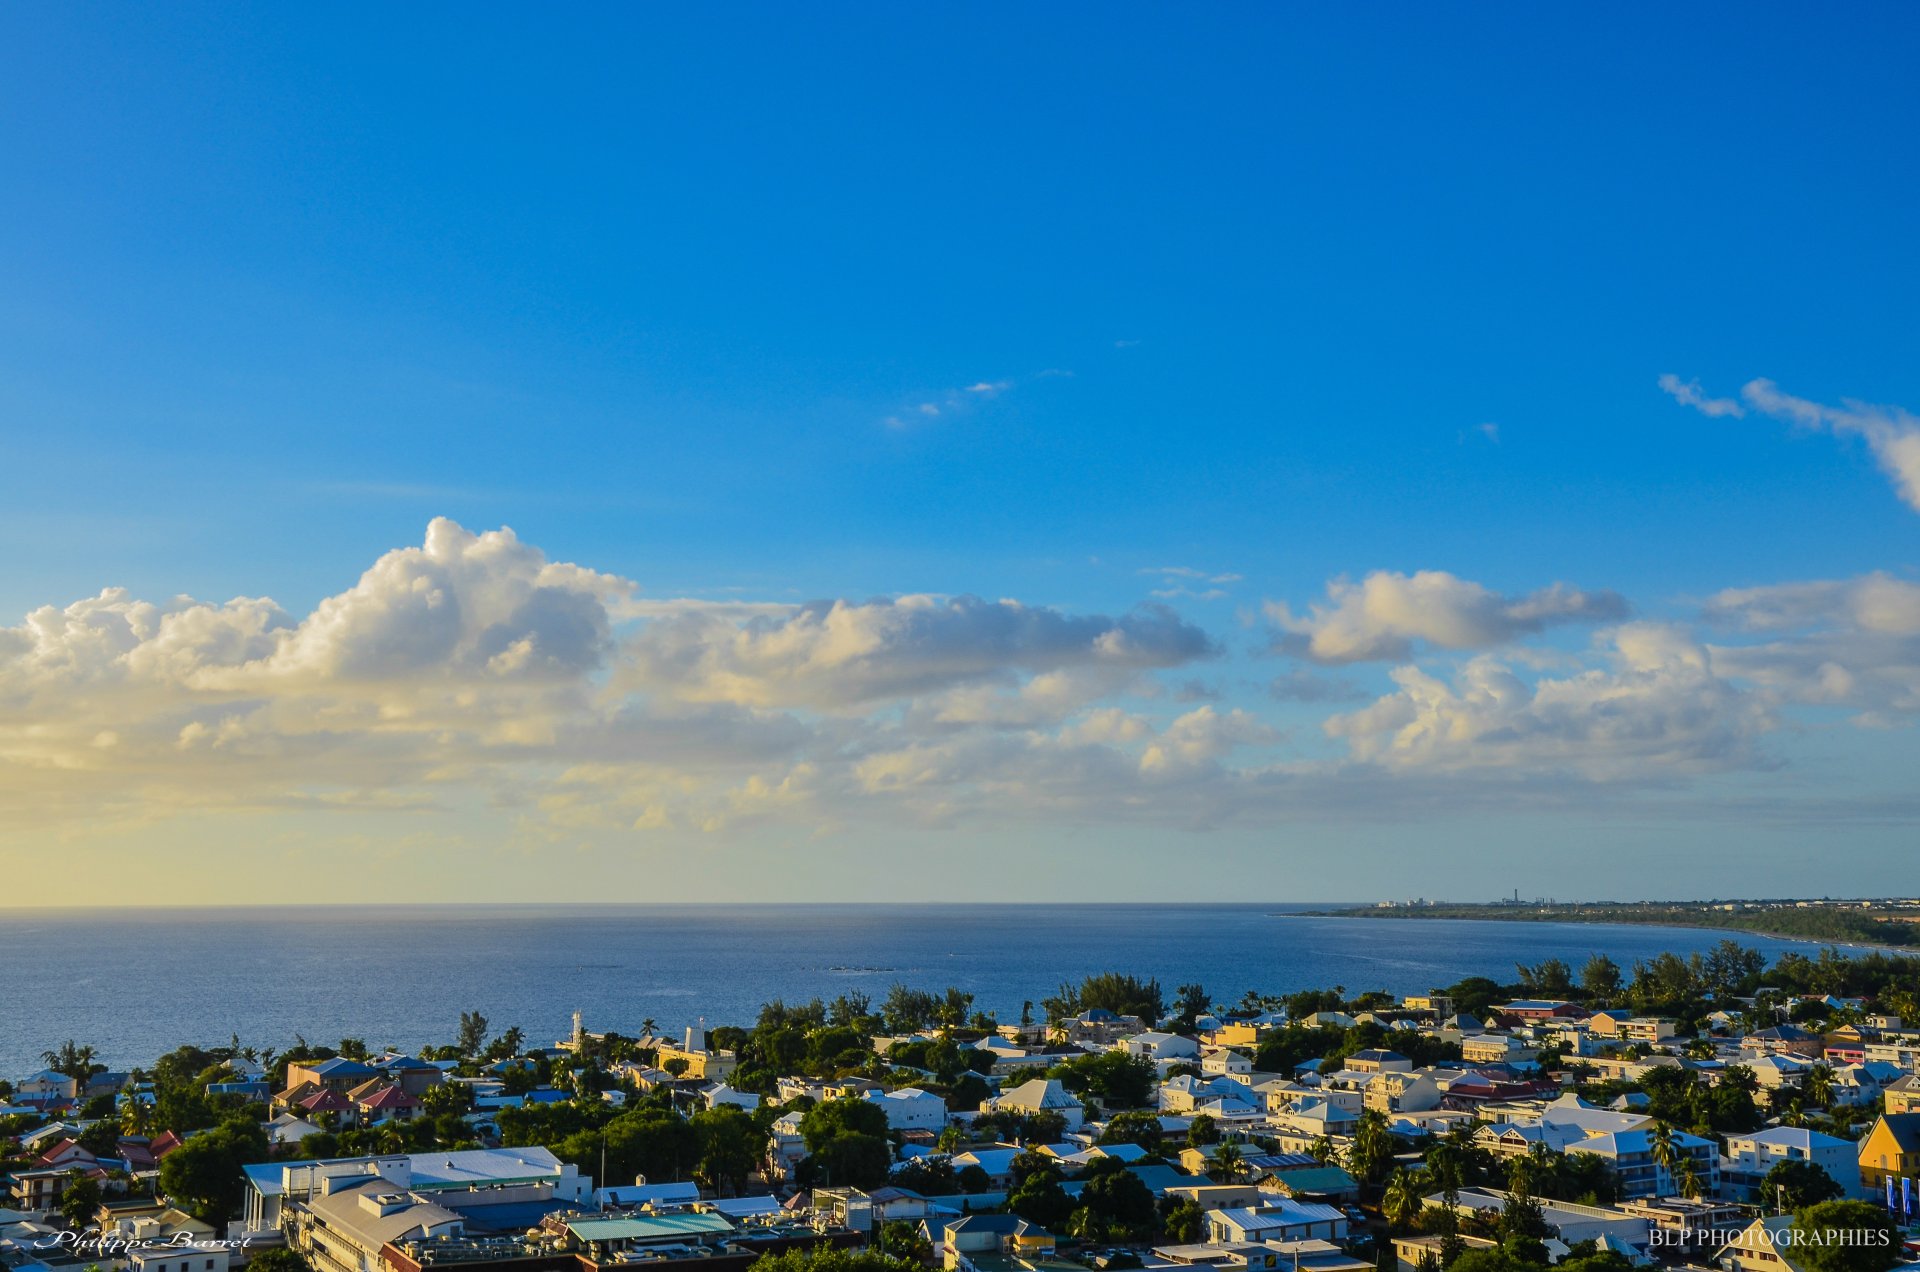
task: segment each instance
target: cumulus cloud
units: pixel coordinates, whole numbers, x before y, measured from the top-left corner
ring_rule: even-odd
[[[1709,599],[1702,613],[1710,622],[1741,632],[1765,634],[1772,638],[1757,644],[1715,645],[1715,664],[1747,680],[1778,702],[1847,707],[1856,710],[1858,723],[1884,726],[1920,715],[1920,585],[1879,572],[1853,579],[1809,581],[1722,591]]]
[[[1520,596],[1505,596],[1448,572],[1428,570],[1410,574],[1376,570],[1357,583],[1341,579],[1328,584],[1328,600],[1312,603],[1305,615],[1296,615],[1285,603],[1269,602],[1264,611],[1277,630],[1276,648],[1327,665],[1408,658],[1418,646],[1460,650],[1500,645],[1558,624],[1620,620],[1627,614],[1627,603],[1615,593],[1582,591],[1559,584]]]
[[[1178,666],[1216,653],[1212,639],[1162,606],[1144,606],[1125,616],[1074,615],[1008,600],[912,595],[861,602],[839,600],[799,605],[786,615],[732,624],[697,614],[653,623],[626,649],[634,683],[686,700],[840,709],[947,689],[967,683],[1077,667],[1127,671]]]
[[[1703,616],[1733,639],[1707,646],[1677,628],[1628,622],[1546,672],[1523,646],[1445,671],[1398,666],[1390,692],[1325,724],[1328,741],[1283,733],[1194,677],[1193,664],[1223,652],[1209,634],[1159,605],[1105,616],[1005,600],[925,595],[804,603],[642,597],[636,582],[549,558],[505,529],[480,533],[435,520],[420,544],[385,553],[353,583],[299,615],[263,597],[149,602],[113,589],[0,628],[0,843],[53,823],[97,833],[176,814],[317,812],[422,819],[484,805],[492,819],[534,842],[724,831],[767,821],[813,833],[865,819],[890,824],[1267,824],[1290,815],[1383,817],[1440,802],[1451,808],[1530,782],[1528,799],[1765,763],[1757,744],[1789,705],[1841,703],[1882,719],[1920,710],[1920,587],[1889,576],[1725,591]],[[1438,571],[1338,583],[1303,617],[1278,609],[1283,635],[1314,661],[1340,663],[1491,645],[1625,611],[1618,597],[1557,587],[1511,597]],[[1271,699],[1332,705],[1367,691],[1302,667],[1272,681]],[[1229,576],[1177,566],[1156,576],[1224,580]]]
[[[1530,681],[1501,660],[1483,655],[1468,662],[1451,681],[1407,665],[1391,672],[1398,689],[1363,709],[1328,720],[1328,735],[1346,742],[1354,758],[1398,770],[1560,772],[1591,780],[1647,779],[1750,766],[1759,761],[1753,743],[1772,725],[1763,706],[1717,673],[1707,650],[1679,628],[1655,623],[1628,623],[1607,634],[1606,664],[1570,676]]]
[[[64,607],[41,607],[0,636],[0,824],[192,809],[309,807],[421,809],[483,791],[556,824],[711,828],[781,811],[835,817],[825,805],[858,792],[852,766],[892,735],[1014,734],[1075,724],[1095,730],[1105,697],[1159,692],[1145,674],[1213,656],[1212,639],[1162,606],[1111,617],[978,598],[921,596],[797,605],[753,601],[641,600],[634,582],[549,558],[505,529],[477,534],[436,519],[421,545],[387,552],[351,586],[297,617],[267,598],[149,603],[114,588]],[[1117,728],[1104,747],[1145,742]],[[1137,769],[1137,748],[1115,758],[1116,769]]]
[[[1898,636],[1920,636],[1920,584],[1898,579],[1883,571],[1848,580],[1822,580],[1723,590],[1709,599],[1702,612],[1710,621],[1757,631],[1772,631],[1840,622],[1860,630]]]

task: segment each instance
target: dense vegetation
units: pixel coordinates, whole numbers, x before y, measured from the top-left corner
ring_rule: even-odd
[[[1785,905],[1754,909],[1724,910],[1704,902],[1658,903],[1597,903],[1489,904],[1454,904],[1411,907],[1366,907],[1328,912],[1345,917],[1575,922],[1719,928],[1775,936],[1845,944],[1904,946],[1920,944],[1920,924],[1876,919],[1873,911],[1824,905],[1803,907]]]

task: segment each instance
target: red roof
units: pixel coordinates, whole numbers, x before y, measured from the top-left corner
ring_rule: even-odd
[[[96,1156],[70,1138],[62,1138],[51,1146],[36,1158],[33,1164],[38,1167],[51,1167],[69,1164],[89,1164],[97,1160]]]
[[[362,1107],[368,1109],[405,1109],[419,1107],[420,1102],[396,1085],[391,1085],[359,1101]]]
[[[330,1089],[323,1089],[306,1097],[299,1102],[299,1107],[308,1111],[329,1112],[341,1112],[346,1110],[348,1106],[346,1100],[337,1092]]]

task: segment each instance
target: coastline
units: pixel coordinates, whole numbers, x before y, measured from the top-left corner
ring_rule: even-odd
[[[1617,914],[1593,915],[1571,910],[1547,912],[1520,907],[1517,912],[1498,912],[1505,907],[1485,906],[1486,913],[1461,912],[1469,907],[1433,907],[1440,912],[1425,912],[1419,907],[1393,906],[1283,912],[1275,911],[1271,917],[1292,918],[1388,919],[1431,922],[1542,923],[1625,929],[1664,928],[1720,932],[1851,952],[1873,953],[1920,958],[1920,944],[1902,945],[1823,936],[1769,927],[1764,928],[1712,921],[1710,915],[1687,912],[1652,914],[1642,920]]]

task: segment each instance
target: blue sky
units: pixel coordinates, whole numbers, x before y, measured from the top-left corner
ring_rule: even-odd
[[[1920,15],[1905,6],[1359,11],[1119,6],[682,10],[67,5],[0,17],[0,547],[0,687],[15,723],[0,722],[0,860],[57,844],[163,883],[178,852],[306,864],[350,853],[468,897],[574,894],[553,860],[627,887],[723,897],[791,850],[821,855],[861,895],[999,894],[1015,869],[1037,895],[1655,894],[1875,891],[1910,844],[1920,621],[1909,622],[1920,513],[1898,484],[1911,419],[1846,401],[1918,406],[1914,129]],[[422,636],[380,582],[436,587],[491,627]],[[595,608],[584,646],[513,600],[540,586]],[[223,633],[163,660],[160,614]],[[725,731],[697,761],[639,746],[622,728],[660,740]],[[1198,850],[1233,877],[1167,880],[1167,853]],[[507,694],[490,662],[517,632],[532,656]],[[190,725],[233,740],[227,755],[185,759]],[[539,562],[575,563],[614,582],[552,581]],[[1661,866],[1623,880],[1598,847]],[[908,613],[874,600],[985,597]],[[1170,609],[1144,636],[1125,617],[1142,603]],[[126,597],[36,625],[110,586]],[[274,614],[236,616],[231,597],[273,598]],[[849,601],[837,630],[802,601]],[[1810,845],[1853,849],[1846,878]],[[1658,385],[1699,383],[1694,408]]]

